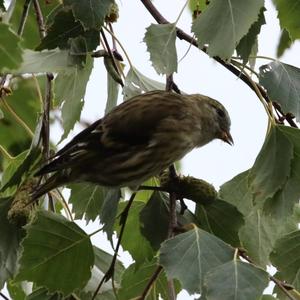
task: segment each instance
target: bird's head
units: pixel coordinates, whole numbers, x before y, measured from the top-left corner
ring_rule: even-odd
[[[218,101],[209,97],[201,95],[195,95],[198,99],[198,105],[200,110],[202,110],[202,117],[207,120],[206,125],[206,131],[212,133],[212,138],[218,138],[231,145],[233,145],[233,139],[230,133],[230,129],[231,121],[228,113],[224,106]]]

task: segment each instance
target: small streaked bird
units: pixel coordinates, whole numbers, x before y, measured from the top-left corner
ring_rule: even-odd
[[[116,107],[109,113],[75,136],[67,145],[57,152],[50,162],[42,167],[36,174],[38,176],[53,173],[44,183],[37,188],[33,194],[33,200],[53,189],[68,183],[79,182],[89,182],[112,187],[136,187],[151,177],[157,175],[171,164],[180,159],[193,149],[204,145],[215,139],[220,139],[232,145],[233,140],[230,134],[230,118],[225,108],[216,100],[200,94],[182,95],[165,91],[152,91],[134,97]]]

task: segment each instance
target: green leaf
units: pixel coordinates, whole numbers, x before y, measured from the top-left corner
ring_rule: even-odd
[[[238,211],[236,207],[224,201],[220,200],[214,200],[211,204],[207,205],[202,205],[196,204],[196,209],[195,214],[197,218],[200,227],[208,232],[213,234],[221,239],[225,242],[235,247],[240,246],[240,242],[238,234],[240,228],[244,223],[243,215]]]
[[[18,156],[14,157],[14,159],[9,162],[5,170],[2,175],[1,180],[1,188],[0,193],[1,191],[1,196],[11,196],[15,193],[17,188],[16,184],[20,183],[19,182],[15,180],[15,174],[24,161],[29,151],[25,151],[18,155]]]
[[[261,209],[256,209],[251,211],[247,217],[245,217],[245,225],[241,229],[239,233],[240,238],[243,248],[247,250],[247,254],[250,256],[254,263],[264,268],[269,264],[269,255],[273,248],[275,241],[279,237],[283,230],[283,224],[278,224],[278,221],[272,218],[267,216],[263,213]]]
[[[105,199],[102,206],[100,214],[100,222],[104,224],[103,230],[106,232],[109,240],[112,241],[112,237],[114,229],[114,226],[117,215],[118,210],[118,206],[121,196],[121,192],[119,188],[114,188],[116,189],[110,189],[106,195]]]
[[[275,61],[260,67],[259,80],[260,84],[265,87],[270,98],[274,101],[278,102],[281,106],[284,112],[291,112],[296,116],[296,120],[300,121],[300,101],[299,97],[300,93],[300,69],[295,67],[291,65],[285,64],[278,61]]]
[[[237,209],[245,215],[246,215],[251,211],[253,206],[252,201],[252,195],[251,191],[248,186],[248,182],[249,170],[247,170],[237,175],[229,181],[225,183],[220,187],[219,196],[221,199],[237,207]]]
[[[285,29],[283,29],[281,33],[281,34],[276,54],[277,58],[281,57],[288,48],[292,45],[292,41],[287,30]]]
[[[136,68],[132,67],[129,71],[125,79],[125,85],[123,89],[124,99],[129,99],[144,92],[146,92],[154,90],[165,90],[165,84],[159,82],[151,79],[147,77],[138,71]]]
[[[68,185],[68,188],[71,189],[71,193],[69,201],[72,205],[72,211],[75,215],[75,219],[80,219],[84,216],[87,223],[90,221],[94,221],[100,214],[104,203],[107,202],[107,198],[113,201],[111,197],[115,197],[118,201],[120,197],[120,193],[118,189],[113,190],[105,187],[93,184],[85,183],[76,183]]]
[[[262,7],[259,14],[258,19],[258,20],[253,23],[250,28],[248,32],[239,42],[236,48],[237,54],[243,59],[243,63],[246,64],[248,61],[249,57],[253,51],[253,49],[257,46],[256,44],[257,42],[257,38],[260,32],[261,28],[261,26],[265,24],[266,22],[265,23],[264,11],[267,10],[263,7]]]
[[[232,260],[234,252],[232,248],[216,237],[198,228],[194,227],[194,229],[179,235],[164,242],[160,250],[159,262],[164,268],[167,274],[168,278],[177,278],[185,289],[190,293],[201,292],[203,288],[204,277],[211,269],[231,260]]]
[[[95,256],[95,262],[94,266],[92,270],[92,276],[87,284],[84,289],[85,293],[91,294],[87,299],[91,299],[91,297],[97,288],[101,279],[109,268],[112,260],[113,256],[102,250],[96,247],[93,247]],[[99,299],[106,299],[105,297],[113,296],[112,299],[115,299],[112,289],[113,289],[111,279],[103,284],[98,294]],[[118,260],[116,260],[115,268],[114,271],[114,275],[115,285],[120,286],[121,280],[124,270],[122,263]]]
[[[1,188],[0,192],[6,191],[7,188],[12,186],[19,185],[22,181],[22,179],[30,173],[30,170],[34,167],[35,163],[35,162],[39,161],[40,157],[41,151],[39,147],[41,133],[43,121],[41,117],[36,127],[35,133],[31,143],[30,148],[23,160],[21,159],[19,164],[19,160],[18,159],[15,165],[16,166],[17,166],[12,175],[6,183]]]
[[[34,133],[38,117],[38,113],[40,110],[40,103],[37,95],[35,81],[31,78],[22,79],[20,78],[16,78],[11,81],[12,93],[6,96],[5,98],[8,104],[27,125]],[[4,118],[0,120],[0,144],[13,155],[17,155],[29,148],[32,138],[24,128],[24,127],[19,124],[7,109],[3,106],[0,106],[4,114]],[[40,87],[43,93],[45,78],[37,78],[40,84]]]
[[[291,162],[291,170],[288,178],[283,187],[275,194],[273,198],[267,199],[264,205],[264,212],[267,214],[272,216],[280,222],[285,221],[288,217],[292,215],[295,204],[299,202],[300,194],[300,185],[298,184],[300,179],[300,130],[295,128],[282,126],[278,126],[278,130],[282,136],[288,139],[293,149],[293,158]],[[284,150],[288,151],[287,144],[280,145]]]
[[[94,246],[93,249],[94,249],[95,259],[95,265],[98,269],[104,271],[102,272],[106,272],[110,266],[113,256],[110,254]],[[125,269],[121,261],[117,259],[116,261],[114,273],[114,281],[115,279],[117,283],[120,283],[122,278],[123,273]],[[97,280],[98,285],[99,284],[99,280]]]
[[[130,209],[125,228],[121,244],[124,250],[127,250],[135,261],[138,266],[143,263],[147,260],[148,261],[153,258],[154,253],[149,243],[141,233],[140,214],[145,205],[143,202],[138,201],[134,201]],[[129,202],[125,202],[121,202],[119,206],[119,212],[121,213]],[[117,232],[119,235],[119,228],[117,228]]]
[[[15,280],[23,280],[32,281],[39,286],[46,286],[50,293],[58,291],[68,295],[76,289],[84,288],[91,275],[91,268],[94,262],[94,258],[93,249],[88,235],[79,227],[73,222],[71,222],[59,215],[44,211],[39,211],[31,224],[26,226],[27,234],[22,243],[23,249],[20,261],[20,269]],[[74,261],[84,257],[79,263],[74,264]]]
[[[65,139],[69,133],[73,128],[76,122],[79,120],[84,102],[83,98],[85,94],[86,88],[93,66],[93,60],[89,57],[86,64],[84,68],[78,66],[74,68],[72,72],[60,72],[55,80],[55,87],[54,89],[56,102],[59,106],[63,101],[62,110],[62,116],[64,132],[61,138],[61,140]]]
[[[107,114],[113,108],[117,105],[118,96],[119,92],[119,84],[113,79],[109,73],[107,73],[107,90],[108,92],[106,106],[105,110],[105,114]]]
[[[64,299],[63,296],[57,293],[53,294],[48,293],[48,291],[47,289],[42,287],[35,290],[24,299],[29,300],[62,300]]]
[[[160,192],[153,192],[152,196],[147,203],[140,212],[141,230],[142,233],[150,243],[154,250],[158,250],[162,242],[165,241],[168,235],[169,221],[169,209],[166,205],[166,200],[162,199],[167,197],[165,194]],[[153,222],[153,216],[155,216],[155,222]]]
[[[288,1],[282,0],[273,0],[275,3],[276,7],[278,11],[278,17],[280,21],[281,28],[285,28],[289,33],[290,36],[292,40],[299,39],[300,37],[300,21],[299,17],[300,13],[300,4],[299,0],[291,0],[287,2]]]
[[[17,283],[12,280],[7,282],[7,289],[9,292],[10,297],[11,295],[11,299],[18,300],[24,300],[26,297],[25,289],[30,287],[28,285],[27,283],[27,287],[24,281],[22,285],[22,283]],[[25,288],[24,286],[25,284]]]
[[[208,5],[206,0],[189,0],[188,6],[191,12],[194,14],[195,11],[199,12],[197,13],[202,13],[206,8]]]
[[[249,184],[254,196],[255,203],[260,203],[275,195],[276,191],[280,190],[286,182],[291,172],[291,162],[294,155],[293,152],[293,146],[289,139],[284,135],[280,129],[280,126],[273,126],[270,131],[266,139],[260,152],[257,157],[249,175]]]
[[[153,66],[158,74],[164,74],[169,75],[177,71],[177,55],[175,42],[176,40],[176,23],[170,24],[152,24],[146,29],[146,33],[143,41],[146,43],[148,52],[150,53],[150,58],[152,62]]]
[[[276,276],[292,285],[299,290],[300,288],[300,255],[299,257],[300,249],[300,231],[298,230],[285,235],[276,242],[273,252],[271,254],[271,260],[272,264],[276,267],[278,272]]]
[[[125,300],[132,299],[141,295],[154,272],[157,270],[158,266],[154,259],[150,262],[146,262],[142,265],[138,267],[135,263],[129,266],[124,273],[122,279],[121,288],[118,293],[119,300]],[[150,291],[148,295],[147,300],[154,299],[169,299],[169,293],[167,287],[167,280],[165,274],[162,272],[154,282]],[[179,285],[175,283],[175,287],[176,295],[179,291]],[[161,298],[158,297],[160,294]]]
[[[19,243],[23,235],[23,231],[19,229],[16,225],[9,223],[7,218],[7,214],[13,199],[10,196],[5,198],[0,198],[0,289],[3,289],[4,284],[7,280],[12,278],[15,274],[17,269],[17,260],[19,249]]]
[[[22,61],[22,50],[19,44],[20,42],[20,38],[11,30],[7,24],[0,23],[0,46],[1,44],[0,51],[0,72],[5,72],[9,70],[13,70],[18,68],[20,65]]]
[[[207,8],[203,13],[201,13],[193,23],[192,30],[195,34],[198,40],[199,48],[201,48],[206,44],[208,44],[207,52],[211,57],[218,56],[221,58],[226,60],[230,58],[242,37],[246,35],[253,23],[257,21],[260,9],[264,4],[263,0],[247,0],[243,1],[237,0],[221,1],[215,0],[211,0]]]
[[[80,21],[83,26],[85,30],[90,29],[100,29],[104,22],[105,17],[109,11],[110,7],[114,2],[113,0],[92,0],[88,1],[74,0],[63,0],[64,6],[71,6],[76,20]]]
[[[85,31],[83,27],[80,22],[75,20],[71,9],[67,7],[66,8],[60,7],[62,8],[57,9],[53,17],[53,21],[48,28],[46,37],[42,41],[36,49],[37,50],[60,48],[61,49],[69,49],[70,47],[69,38],[83,37],[86,42],[88,52],[94,50],[99,44],[99,34],[95,29]]]
[[[217,267],[208,273],[205,279],[205,296],[210,300],[259,300],[264,290],[269,283],[268,274],[264,271],[256,267],[251,264],[236,260],[231,261]]]
[[[56,50],[46,50],[39,52],[26,49],[23,54],[23,62],[18,70],[13,73],[26,73],[57,72],[64,71],[71,66],[70,64],[70,60],[68,51],[64,50],[54,49]]]
[[[26,19],[24,30],[22,36],[21,45],[25,48],[33,50],[40,42],[40,36],[39,27],[37,23],[36,15],[34,11],[33,4],[30,8],[28,15]],[[18,30],[24,7],[24,1],[20,1],[16,0],[14,5],[11,18],[9,22],[16,33]],[[40,8],[43,16],[46,19],[51,11],[55,9],[58,4],[59,4],[60,0],[53,0],[49,1],[39,1]],[[12,2],[14,1],[9,1]]]

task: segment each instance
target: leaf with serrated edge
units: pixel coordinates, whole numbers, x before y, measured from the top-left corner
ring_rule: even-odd
[[[19,37],[11,30],[7,24],[0,23],[0,46],[1,44],[0,51],[0,72],[17,69],[20,65],[22,61],[22,49],[19,44],[20,42],[20,37]]]
[[[167,274],[168,278],[177,278],[185,289],[190,293],[202,293],[204,277],[211,269],[231,260],[233,259],[234,249],[216,237],[194,226],[194,228],[186,233],[180,234],[175,237],[168,240],[163,243],[160,250],[159,262],[164,268]]]
[[[271,254],[271,260],[272,264],[276,267],[278,271],[277,275],[282,279],[286,281],[290,284],[294,285],[295,289],[298,290],[300,289],[300,254],[299,256],[300,250],[300,230],[297,230],[286,235],[277,240],[273,251]]]
[[[165,90],[165,84],[162,83],[151,79],[147,77],[138,71],[136,68],[132,67],[126,76],[125,81],[125,85],[123,91],[124,96],[124,100],[130,99],[132,97],[141,94],[141,93],[150,91],[155,90]]]
[[[236,48],[237,52],[238,55],[243,59],[243,63],[246,64],[257,42],[257,36],[259,35],[261,28],[261,26],[265,24],[266,22],[265,23],[264,11],[267,10],[263,7],[260,11],[259,16],[257,21],[252,24],[248,32],[240,41]]]
[[[275,61],[265,65],[261,66],[259,69],[259,83],[264,86],[271,100],[279,103],[285,113],[290,112],[296,116],[296,120],[300,122],[300,69],[291,65],[285,64],[279,61]]]
[[[247,215],[251,210],[253,206],[252,199],[252,195],[251,191],[248,186],[248,177],[250,170],[247,170],[237,175],[233,178],[221,186],[219,192],[219,197],[229,203],[237,207],[237,209],[245,215]]]
[[[254,196],[255,203],[263,203],[268,198],[274,196],[276,192],[283,187],[289,177],[291,170],[291,162],[294,155],[293,152],[293,145],[280,129],[280,126],[273,126],[270,131],[266,139],[262,148],[259,153],[251,170],[249,176],[249,184]]]
[[[105,17],[109,11],[110,6],[115,2],[112,0],[91,0],[87,1],[77,0],[63,0],[64,6],[71,6],[74,14],[75,18],[81,22],[85,29],[100,29],[104,22]]]
[[[126,225],[121,243],[123,249],[128,251],[135,261],[137,266],[141,265],[143,263],[147,260],[148,261],[152,259],[154,255],[154,252],[146,238],[142,235],[140,227],[140,212],[145,207],[145,203],[138,201],[134,201],[131,207],[129,215],[127,219]],[[128,202],[121,202],[119,206],[119,212],[121,213],[125,208]],[[119,235],[119,226],[115,229],[117,229],[117,235]]]
[[[207,52],[211,57],[218,56],[221,58],[226,60],[230,58],[233,53],[236,46],[243,36],[246,35],[252,24],[258,19],[259,11],[264,4],[263,0],[247,0],[243,1],[237,0],[222,1],[216,0],[211,0],[208,6],[203,13],[201,13],[193,23],[192,30],[195,34],[198,40],[199,47],[201,48],[206,44],[208,44]]]
[[[150,58],[152,62],[154,67],[158,74],[164,74],[169,75],[177,71],[177,55],[175,43],[176,39],[176,24],[152,24],[146,29],[146,33],[143,41],[146,43],[148,51],[150,54]]]
[[[200,227],[205,230],[213,234],[231,245],[236,247],[240,246],[238,234],[240,228],[244,223],[243,215],[238,211],[236,207],[231,204],[224,201],[218,199],[214,201],[208,205],[202,205],[196,204],[196,209],[195,214],[198,220]]]
[[[290,1],[282,0],[276,0],[274,1],[278,11],[278,17],[280,21],[281,28],[285,28],[289,33],[292,40],[299,39],[300,37],[300,17],[299,19],[300,11],[300,4],[299,0],[288,0]]]
[[[39,286],[46,286],[50,292],[61,291],[64,295],[68,295],[76,289],[83,288],[91,276],[91,271],[94,261],[94,256],[90,238],[79,226],[59,215],[44,211],[39,211],[32,223],[26,226],[27,234],[22,243],[23,251],[19,262],[20,266],[19,272],[16,277],[16,280],[22,280],[33,281]]]
[[[87,62],[83,69],[77,65],[73,72],[60,72],[55,81],[55,91],[56,100],[60,105],[63,101],[62,112],[62,116],[64,132],[61,138],[61,140],[67,137],[70,131],[74,127],[75,123],[79,120],[84,102],[83,101],[88,81],[93,67],[93,63],[92,59],[87,57]]]
[[[205,278],[205,296],[210,300],[259,300],[269,281],[267,273],[261,269],[254,266],[254,265],[237,260],[233,260],[217,267],[208,273]]]

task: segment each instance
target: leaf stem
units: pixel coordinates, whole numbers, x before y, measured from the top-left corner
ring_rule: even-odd
[[[141,300],[144,300],[147,296],[153,284],[156,280],[163,269],[162,266],[158,266],[154,273],[153,273],[146,286],[142,293],[142,295],[137,299]]]
[[[4,156],[8,158],[10,160],[12,160],[16,158],[9,154],[9,153],[1,144],[0,146],[0,150]]]
[[[186,0],[186,1],[179,14],[175,22],[174,23],[175,26],[178,22],[184,11],[186,7],[189,2],[189,0]]]
[[[24,29],[27,17],[28,17],[28,14],[30,6],[31,0],[25,0],[24,3],[23,7],[23,11],[21,17],[20,23],[18,28],[17,33],[20,36],[22,36]]]
[[[257,89],[259,90],[261,94],[266,100],[266,103],[270,101],[266,92],[259,84],[255,83],[255,87],[252,82],[244,73],[240,73],[240,70],[233,65],[229,64],[218,57],[213,57],[213,59],[217,61],[219,63],[224,67],[241,79],[241,80],[253,90],[255,91]],[[157,22],[157,23],[162,24],[169,24],[168,20],[166,20],[156,8],[151,0],[140,0],[149,12]],[[197,41],[191,36],[189,35],[181,29],[177,27],[176,30],[177,37],[182,40],[184,40],[196,47],[199,48]],[[207,54],[207,47],[204,46],[204,47],[200,50]]]
[[[1,102],[2,102],[4,107],[13,117],[17,122],[18,123],[22,126],[32,139],[34,137],[34,133],[32,131],[29,127],[14,110],[7,102],[4,97],[1,97]]]
[[[279,280],[273,276],[269,274],[269,276],[270,280],[274,282],[283,292],[290,300],[296,300],[298,299],[294,298],[284,286],[284,284]],[[241,257],[250,263],[254,265],[255,265],[251,258],[247,255],[246,255],[244,251],[239,250],[239,256]]]
[[[103,27],[114,39],[118,44],[122,50],[131,68],[133,68],[133,65],[130,59],[128,54],[120,41],[111,30],[110,31],[107,27],[103,26]]]

